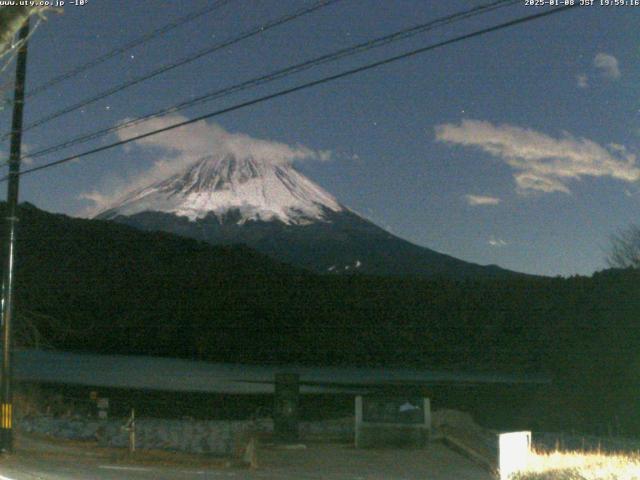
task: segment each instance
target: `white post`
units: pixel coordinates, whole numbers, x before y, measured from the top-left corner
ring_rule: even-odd
[[[135,410],[133,409],[132,408],[129,426],[129,449],[130,453],[134,453],[136,445],[135,446],[136,441],[135,436],[136,436],[135,425]]]
[[[429,441],[431,437],[431,429],[432,421],[431,417],[430,398],[424,398],[423,401],[424,423],[427,431],[427,441]]]
[[[355,401],[355,447],[360,449],[360,431],[362,426],[363,418],[363,400],[362,396],[356,396]]]

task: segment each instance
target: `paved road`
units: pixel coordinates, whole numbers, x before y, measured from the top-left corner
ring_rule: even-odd
[[[201,467],[188,465],[176,466],[129,464],[103,456],[59,454],[49,451],[20,452],[0,461],[0,480],[74,480],[78,479],[105,480],[125,479],[140,480],[216,480],[220,479],[249,480],[271,479],[276,480],[447,480],[492,480],[492,476],[476,464],[439,443],[433,443],[422,450],[357,450],[347,445],[312,445],[305,449],[294,450],[270,449],[262,451],[259,458],[260,468],[253,470],[225,467]]]

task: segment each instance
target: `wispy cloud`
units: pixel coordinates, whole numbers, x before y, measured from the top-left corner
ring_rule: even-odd
[[[325,161],[331,159],[331,152],[313,150],[301,145],[290,145],[280,142],[255,138],[243,133],[230,133],[217,124],[201,121],[189,125],[135,141],[133,145],[140,147],[158,149],[161,153],[170,154],[174,159],[176,155],[191,161],[216,153],[230,153],[240,158],[251,157],[264,161],[279,163],[289,163],[302,160],[318,160]],[[188,120],[180,114],[174,114],[152,120],[120,130],[118,136],[120,140],[127,139]],[[125,119],[123,123],[129,120]]]
[[[493,247],[498,248],[508,245],[508,243],[502,239],[493,237],[492,237],[488,240],[488,244]]]
[[[90,202],[91,206],[80,213],[84,216],[92,216],[112,204],[127,193],[147,186],[177,173],[206,155],[223,155],[229,153],[241,158],[250,157],[263,162],[283,164],[309,160],[326,161],[332,158],[332,152],[327,150],[314,150],[302,145],[291,145],[276,141],[256,138],[246,134],[230,132],[216,124],[202,121],[190,125],[138,140],[129,144],[129,149],[142,148],[155,154],[157,158],[148,168],[131,178],[121,179],[113,177],[105,179],[101,188],[81,193],[79,198]],[[187,120],[184,116],[175,114],[153,120],[118,131],[119,140],[129,139],[139,135]]]
[[[589,84],[587,75],[583,73],[576,75],[577,86],[582,89],[588,88]]]
[[[599,70],[602,76],[608,79],[612,80],[616,80],[621,77],[621,73],[618,59],[614,56],[610,54],[606,53],[598,53],[595,57],[593,63],[594,67]]]
[[[500,203],[501,199],[496,197],[486,196],[468,194],[464,196],[464,197],[468,204],[468,205],[473,206],[496,205]]]
[[[460,125],[448,124],[435,126],[435,140],[455,145],[477,148],[500,159],[513,169],[518,193],[524,194],[534,192],[570,192],[569,183],[584,177],[606,177],[630,183],[640,179],[640,170],[636,163],[636,156],[628,151],[623,145],[611,144],[604,147],[593,141],[580,137],[575,137],[565,132],[558,138],[530,129],[509,125],[495,125],[489,122],[476,120],[463,120]]]

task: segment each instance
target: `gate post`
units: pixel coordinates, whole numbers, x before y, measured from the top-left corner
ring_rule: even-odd
[[[292,442],[297,441],[299,437],[298,424],[299,383],[299,375],[294,373],[276,373],[275,378],[274,421],[274,432],[276,440],[284,442]]]

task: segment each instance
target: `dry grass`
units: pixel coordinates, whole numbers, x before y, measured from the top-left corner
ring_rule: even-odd
[[[510,477],[514,480],[640,480],[640,453],[630,454],[610,454],[595,452],[556,452],[547,453],[533,452],[531,456],[526,470]]]

